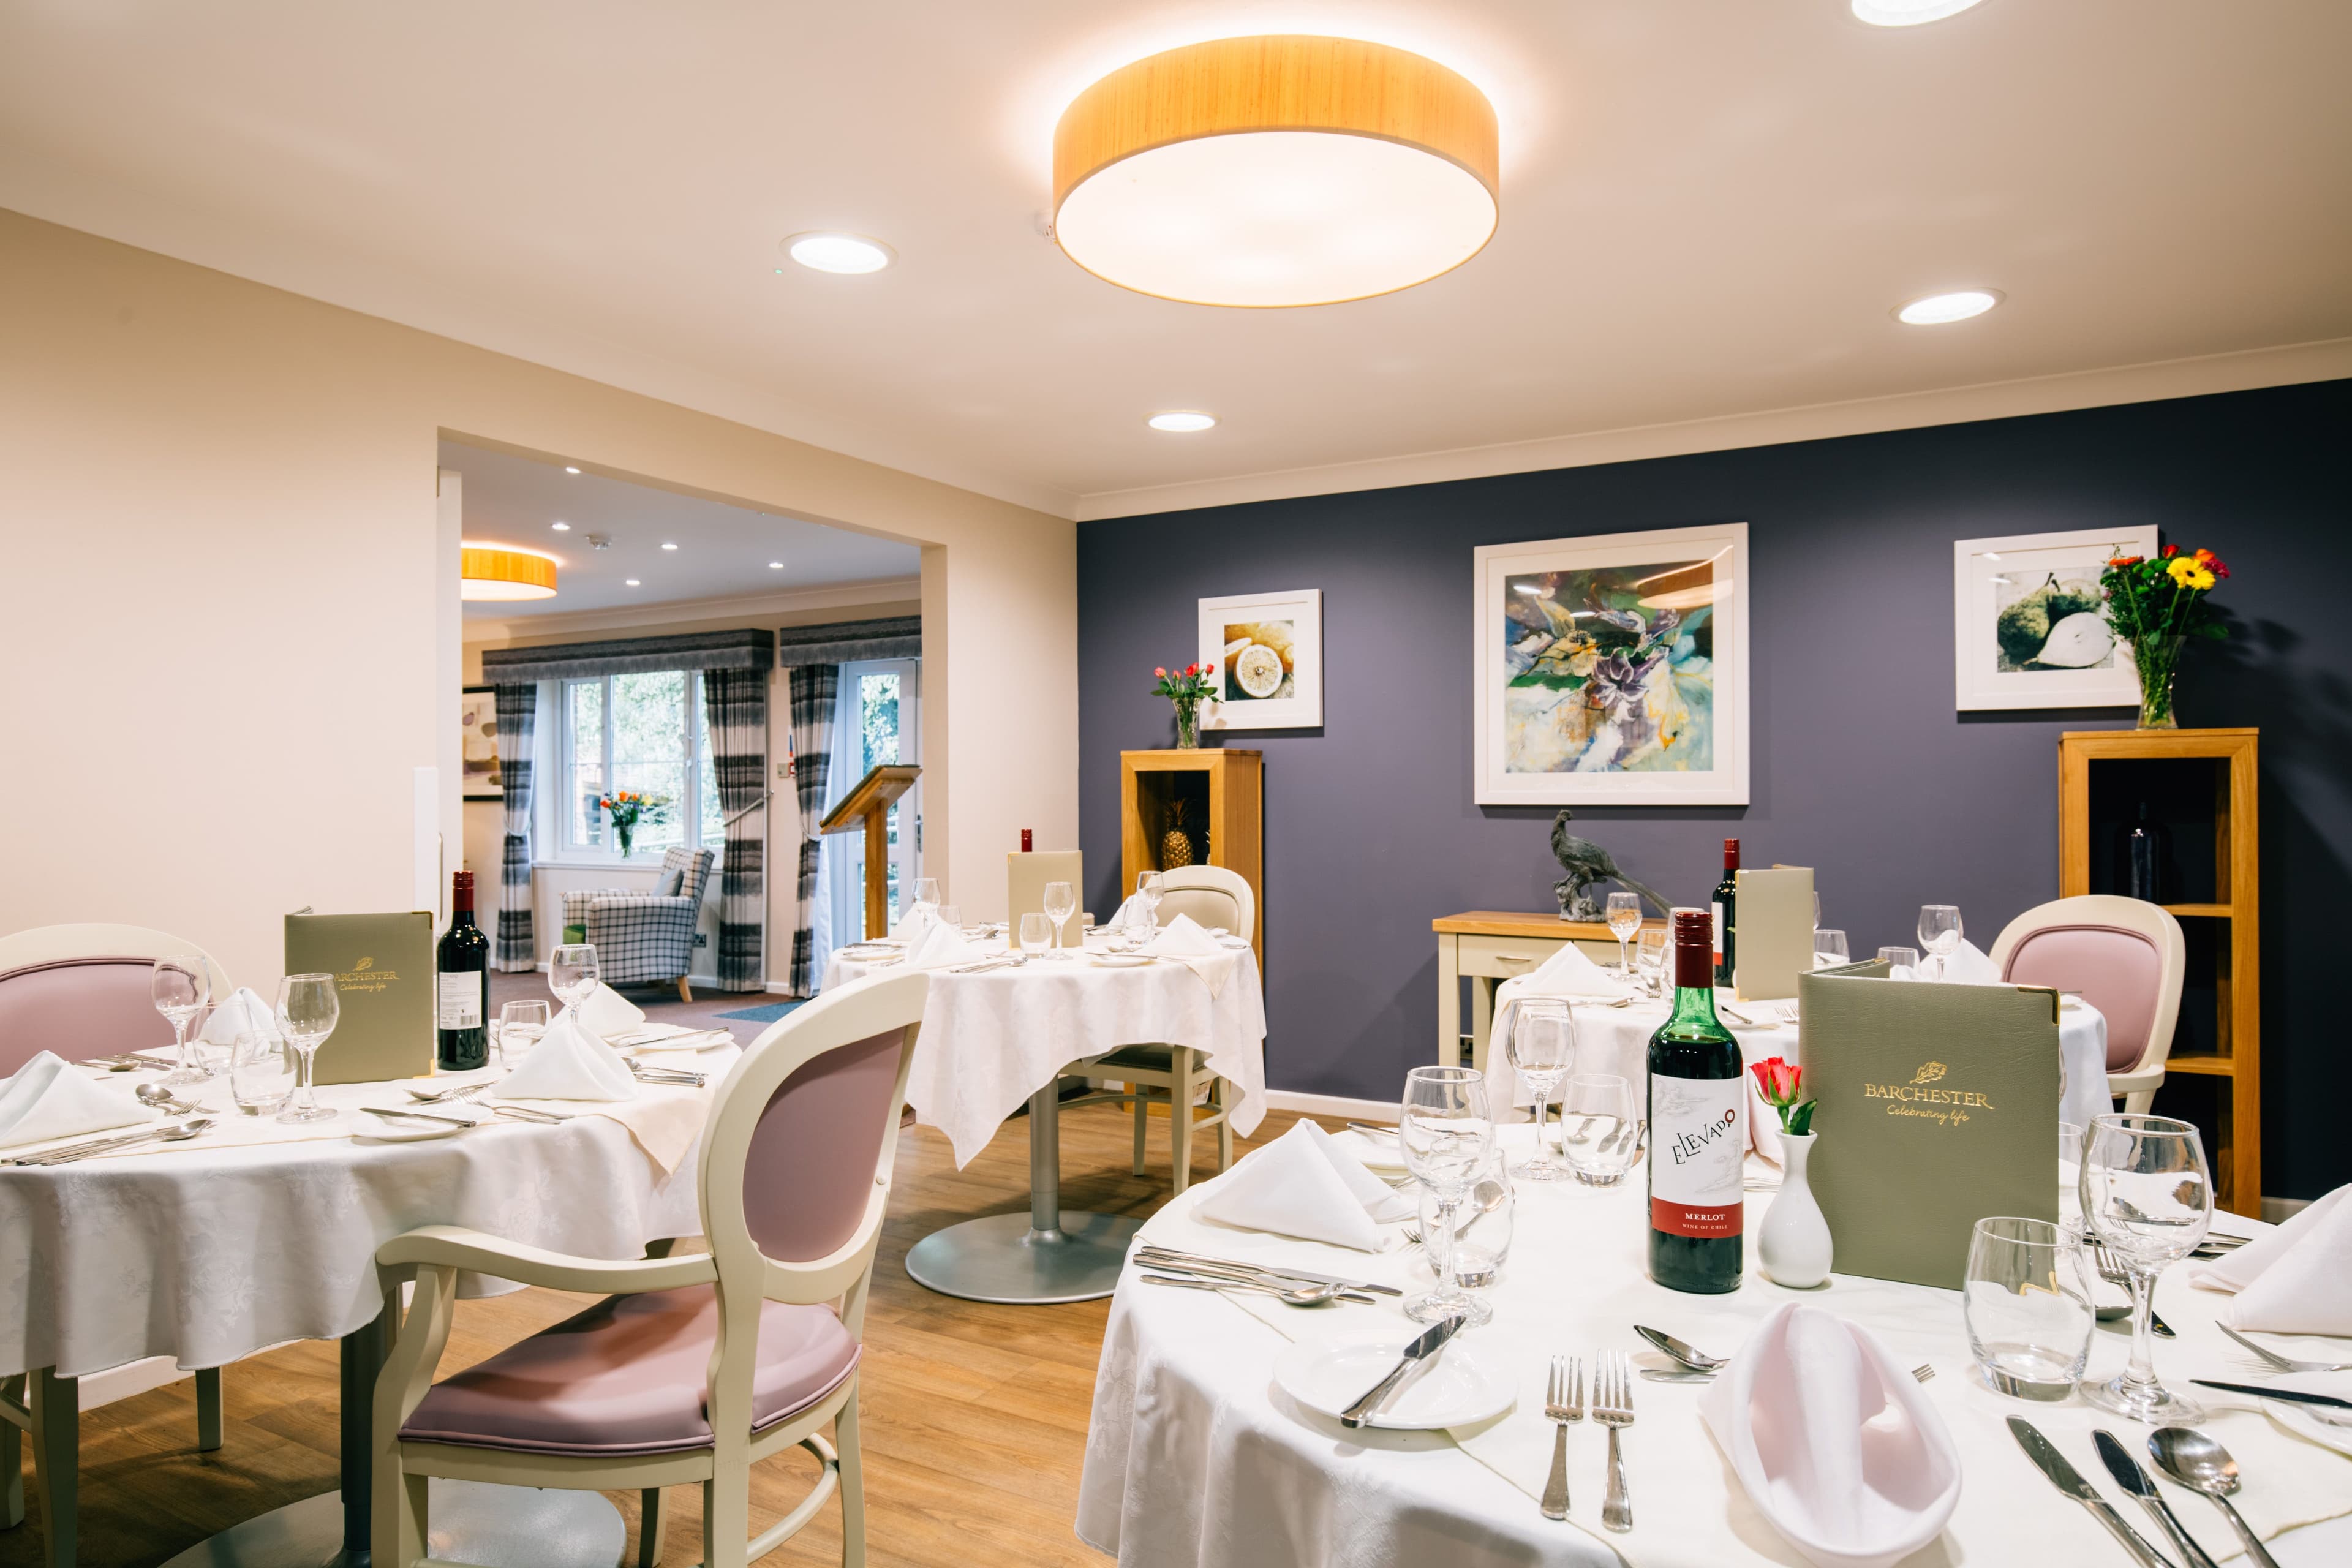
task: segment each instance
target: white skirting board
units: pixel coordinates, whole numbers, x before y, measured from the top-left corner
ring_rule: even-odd
[[[1270,1089],[1266,1091],[1267,1109],[1297,1112],[1316,1117],[1392,1124],[1398,1120],[1400,1102],[1395,1100],[1373,1100]]]

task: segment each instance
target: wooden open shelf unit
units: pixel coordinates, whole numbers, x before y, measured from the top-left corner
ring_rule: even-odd
[[[1145,869],[1165,870],[1160,851],[1174,802],[1183,801],[1199,862],[1233,869],[1248,881],[1255,904],[1255,929],[1248,933],[1262,973],[1265,908],[1263,880],[1263,752],[1255,749],[1206,747],[1126,752],[1121,752],[1122,894],[1132,891],[1137,876]],[[1199,855],[1202,833],[1206,832],[1205,856]]]
[[[2156,820],[2179,839],[2171,868],[2186,899],[2161,905],[2181,921],[2189,941],[2191,969],[2168,1072],[2217,1079],[2218,1109],[2212,1159],[2221,1205],[2234,1212],[2259,1216],[2262,1198],[2259,1019],[2258,730],[2247,729],[2064,731],[2060,743],[2060,895],[2125,892],[2112,843],[2126,823],[2113,808],[2121,799],[2157,800]],[[2210,1025],[2191,1016],[2190,997],[2205,994],[2200,964],[2210,965]],[[2209,834],[2210,878],[2205,876]]]

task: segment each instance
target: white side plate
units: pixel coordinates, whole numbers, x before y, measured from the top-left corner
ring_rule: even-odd
[[[1516,1402],[1510,1385],[1475,1343],[1456,1336],[1427,1365],[1414,1372],[1368,1426],[1396,1429],[1434,1429],[1473,1426],[1507,1413]],[[1377,1334],[1353,1335],[1327,1343],[1297,1342],[1289,1347],[1276,1363],[1275,1381],[1301,1405],[1335,1418],[1391,1371],[1403,1347],[1418,1331],[1407,1323]]]

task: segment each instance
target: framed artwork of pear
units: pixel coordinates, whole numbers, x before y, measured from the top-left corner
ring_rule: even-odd
[[[2157,553],[2157,531],[2149,526],[1958,541],[1954,547],[1956,707],[1962,710],[2138,705],[2140,694],[2130,644],[2117,636],[2105,615],[2099,574],[2111,557]]]

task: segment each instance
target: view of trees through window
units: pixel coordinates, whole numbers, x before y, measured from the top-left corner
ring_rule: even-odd
[[[863,673],[858,677],[863,761],[859,776],[877,765],[895,764],[900,760],[900,675],[894,671]],[[898,853],[902,818],[908,804],[903,800],[889,806],[887,826],[891,853],[886,870],[886,901],[894,923],[902,910],[899,874],[902,858]]]
[[[617,847],[600,798],[621,789],[667,800],[661,820],[641,817],[634,837],[638,853],[690,844],[718,846],[722,821],[698,673],[674,670],[624,674],[563,682],[565,764],[569,779],[565,838],[569,847],[604,851]]]

